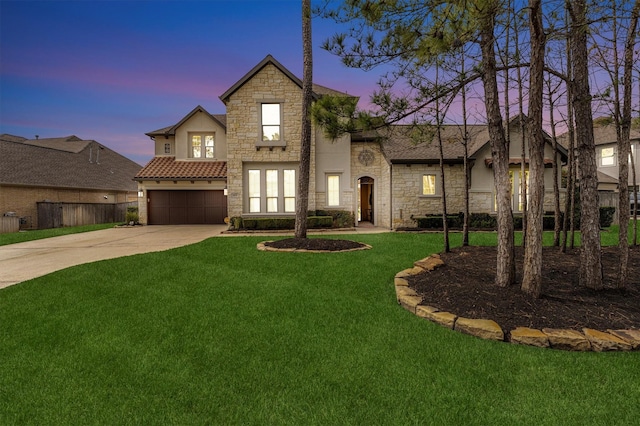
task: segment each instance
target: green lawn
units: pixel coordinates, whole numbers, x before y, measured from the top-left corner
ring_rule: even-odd
[[[72,227],[66,227],[38,230],[33,230],[10,233],[0,234],[0,246],[5,245],[41,239],[53,237],[70,234],[92,231],[114,227],[116,223],[110,223],[106,224],[87,225]]]
[[[413,261],[442,249],[441,234],[392,234],[358,235],[357,240],[373,245],[373,250],[322,254],[260,252],[255,247],[264,237],[213,238],[188,247],[78,266],[0,290],[0,424],[102,424],[393,425],[422,424],[481,425],[637,424],[640,395],[640,353],[571,353],[486,341],[454,332],[418,318],[396,305],[393,279],[396,272],[411,266]],[[472,244],[495,244],[495,234],[472,234]],[[454,234],[453,244],[460,243],[460,234]]]

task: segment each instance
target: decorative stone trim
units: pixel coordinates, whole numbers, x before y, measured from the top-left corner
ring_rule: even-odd
[[[585,328],[581,331],[566,329],[555,329],[545,328],[540,330],[524,327],[518,327],[509,333],[509,342],[513,343],[539,347],[573,351],[627,351],[640,349],[640,330],[631,329],[627,330],[606,330],[606,332]],[[441,311],[436,307],[423,303],[422,298],[410,287],[406,278],[427,271],[431,271],[445,264],[439,255],[435,254],[421,260],[414,262],[414,267],[403,270],[397,273],[394,278],[394,284],[397,300],[400,306],[418,316],[448,328],[467,334],[485,339],[500,341],[506,341],[506,337],[501,327],[495,321],[488,319],[478,319],[459,317],[453,313]]]
[[[284,248],[278,248],[266,246],[265,244],[273,241],[266,241],[257,244],[257,249],[261,251],[284,252],[295,252],[318,253],[339,253],[350,252],[354,251],[367,250],[373,248],[369,245],[364,243],[358,243],[362,246],[356,248],[341,250],[336,250],[332,251],[328,250],[310,250],[306,249]]]

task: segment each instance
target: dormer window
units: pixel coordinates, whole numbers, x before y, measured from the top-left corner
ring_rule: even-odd
[[[207,158],[214,159],[215,138],[215,134],[201,134],[189,133],[190,149],[190,158]]]

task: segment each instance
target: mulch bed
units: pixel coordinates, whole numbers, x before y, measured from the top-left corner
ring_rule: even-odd
[[[423,299],[423,304],[430,305],[463,317],[471,318],[494,319],[507,333],[519,326],[535,328],[567,328],[579,330],[586,327],[604,331],[608,329],[640,329],[640,247],[631,247],[629,262],[629,280],[626,290],[616,289],[618,257],[617,247],[605,247],[602,252],[604,289],[600,291],[589,290],[579,284],[580,255],[578,250],[569,250],[564,254],[554,247],[543,248],[542,298],[534,299],[520,291],[523,263],[523,247],[516,247],[516,285],[505,288],[495,287],[496,247],[461,247],[440,255],[445,265],[433,271],[419,274],[409,278],[409,284]]]
[[[339,251],[350,250],[365,247],[365,245],[355,241],[335,239],[315,238],[289,238],[275,241],[265,242],[265,246],[281,249],[300,249],[331,252],[332,251]]]

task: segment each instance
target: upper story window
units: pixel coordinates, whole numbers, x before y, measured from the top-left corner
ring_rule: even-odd
[[[171,144],[169,143],[165,143],[164,146],[164,153],[167,154],[171,154]]]
[[[261,123],[262,141],[282,141],[281,109],[281,104],[277,103],[263,103],[261,106]]]
[[[215,134],[193,134],[193,133],[189,135],[190,147],[190,158],[214,158],[215,140]]]
[[[614,166],[616,165],[616,161],[615,157],[616,153],[614,147],[609,147],[605,148],[601,148],[601,166]]]

